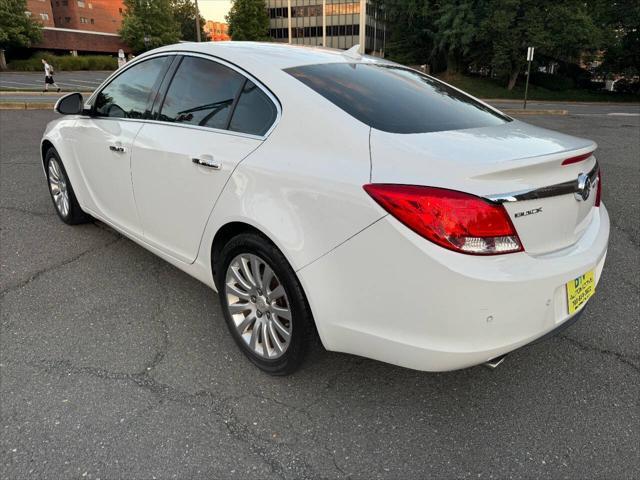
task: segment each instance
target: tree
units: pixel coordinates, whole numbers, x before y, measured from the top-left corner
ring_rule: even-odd
[[[0,0],[0,70],[6,70],[5,50],[17,47],[29,47],[33,44],[41,40],[41,25],[26,15],[27,9],[26,0]]]
[[[433,55],[434,49],[434,32],[432,8],[432,0],[399,0],[395,1],[381,0],[373,0],[374,6],[385,15],[379,15],[378,19],[385,22],[389,35],[386,41],[385,54],[399,63],[418,65],[429,63]]]
[[[491,65],[498,74],[503,74],[508,77],[507,87],[510,91],[514,87],[519,74],[526,63],[526,51],[529,46],[535,47],[537,53],[565,61],[577,61],[580,54],[589,49],[596,47],[599,39],[599,32],[586,9],[585,3],[579,0],[565,0],[561,2],[554,0],[489,0],[485,16],[480,24],[478,39],[480,44],[489,55]]]
[[[226,16],[227,23],[229,24],[229,34],[233,40],[246,41],[267,41],[270,39],[269,34],[269,19],[265,2],[264,0],[233,0],[232,6],[229,12]]]
[[[165,45],[176,43],[180,40],[180,32],[178,23],[173,17],[170,0],[124,0],[125,12],[120,33],[123,40],[131,47],[134,52],[138,53]]]
[[[604,60],[601,69],[606,73],[622,73],[632,75],[640,74],[640,3],[636,0],[595,0],[592,6],[594,18],[603,35]]]
[[[434,38],[436,51],[446,54],[447,76],[451,76],[461,71],[462,63],[468,63],[474,43],[479,48],[477,35],[481,12],[481,2],[474,0],[450,0],[441,2],[435,13],[434,30]]]
[[[171,7],[174,19],[176,20],[179,26],[181,39],[187,41],[195,41],[197,40],[195,28],[195,17],[196,13],[195,8],[195,3],[191,0],[172,0],[172,4]],[[206,22],[206,20],[200,15],[199,22],[201,39],[206,39],[206,35],[203,28]]]

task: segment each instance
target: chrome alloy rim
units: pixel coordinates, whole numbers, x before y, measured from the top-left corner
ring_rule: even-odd
[[[266,359],[276,359],[285,353],[290,344],[292,329],[292,317],[290,303],[283,286],[269,265],[261,258],[253,254],[243,253],[235,257],[227,268],[225,284],[225,291],[229,312],[239,334],[243,340],[255,354]]]
[[[48,167],[48,173],[49,187],[56,207],[59,213],[64,217],[68,216],[70,207],[68,188],[66,179],[59,164],[56,159],[50,159]]]

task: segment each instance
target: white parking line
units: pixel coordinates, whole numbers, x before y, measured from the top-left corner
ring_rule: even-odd
[[[640,113],[633,113],[619,112],[615,112],[613,113],[609,113],[606,115],[613,116],[640,116]]]
[[[92,84],[97,85],[99,85],[103,82],[101,81],[93,81],[77,79],[69,79],[72,81],[76,82]]]
[[[0,84],[7,83],[19,85],[26,85],[37,86],[41,86],[44,84],[44,80],[42,83],[36,83],[16,82],[4,80],[0,80]]]

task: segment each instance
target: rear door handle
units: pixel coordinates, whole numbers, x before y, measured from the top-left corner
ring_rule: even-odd
[[[124,147],[120,145],[110,145],[109,148],[111,151],[119,153],[123,153],[126,151],[125,147]]]
[[[207,155],[205,156],[192,158],[192,162],[195,164],[206,167],[216,170],[221,170],[222,166],[221,162],[214,160],[213,157]]]

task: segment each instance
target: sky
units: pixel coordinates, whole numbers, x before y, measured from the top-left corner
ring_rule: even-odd
[[[228,13],[231,5],[231,0],[198,0],[198,4],[201,14],[204,18],[208,20],[218,21],[225,22],[224,16]]]

